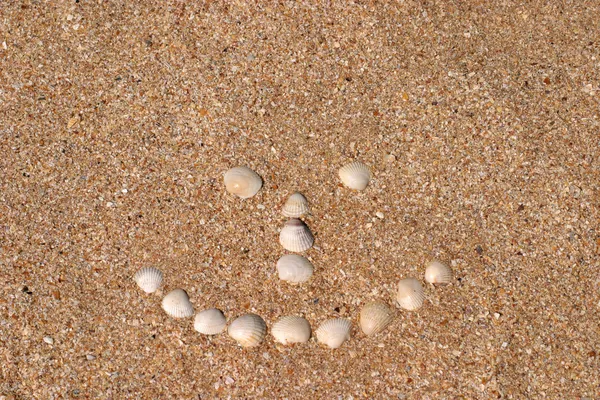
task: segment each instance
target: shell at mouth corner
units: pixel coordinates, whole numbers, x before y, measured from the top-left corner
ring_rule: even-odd
[[[186,292],[182,289],[174,289],[165,296],[162,301],[162,307],[167,314],[172,317],[177,318],[182,318],[191,317],[194,313],[193,305],[192,305]]]
[[[251,347],[258,346],[264,338],[266,333],[266,324],[262,318],[258,315],[249,313],[239,317],[232,322],[228,329],[229,336],[235,340],[243,347]]]
[[[224,175],[224,181],[227,191],[244,199],[252,197],[258,193],[262,186],[262,179],[256,172],[246,167],[236,167],[227,171]]]
[[[351,324],[350,320],[341,318],[329,319],[322,323],[315,332],[317,339],[320,343],[324,344],[333,349],[339,348],[344,342],[350,338]]]
[[[416,310],[422,307],[425,297],[423,288],[420,282],[414,278],[406,278],[399,281],[397,290],[396,301],[401,308],[408,310]]]
[[[302,220],[296,218],[292,218],[286,222],[280,233],[279,240],[281,245],[287,250],[293,252],[302,252],[311,248],[314,242],[314,238],[310,230]]]
[[[307,198],[299,192],[295,192],[289,197],[285,203],[282,208],[282,212],[284,216],[292,218],[298,218],[305,214],[309,212],[309,208]]]
[[[451,282],[452,278],[452,272],[450,268],[446,265],[438,261],[432,261],[427,265],[425,272],[425,279],[428,283],[437,284],[446,284]]]
[[[271,328],[271,333],[276,341],[285,345],[293,343],[305,343],[311,338],[311,328],[309,323],[305,318],[297,316],[286,316],[279,319]]]
[[[281,256],[277,263],[277,269],[280,279],[288,282],[291,284],[298,284],[309,280],[313,273],[314,268],[310,261],[303,256],[292,254]]]
[[[345,186],[351,189],[358,190],[364,190],[369,183],[371,178],[371,174],[369,168],[363,163],[358,161],[354,161],[346,165],[339,169],[339,175],[340,179]]]
[[[156,291],[161,285],[163,281],[163,276],[162,272],[158,269],[154,267],[144,267],[137,271],[134,276],[134,280],[137,284],[144,292],[148,293],[152,293]]]
[[[360,315],[360,325],[363,332],[368,336],[376,334],[384,330],[393,320],[393,313],[386,303],[376,301],[367,303],[362,309]]]
[[[222,311],[218,309],[214,308],[210,308],[202,311],[197,314],[194,321],[194,329],[200,333],[207,335],[214,335],[220,333],[225,329],[226,325],[226,319]]]

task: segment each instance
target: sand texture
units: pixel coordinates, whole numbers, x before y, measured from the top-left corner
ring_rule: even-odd
[[[596,1],[387,1],[277,2],[153,0],[0,1],[0,399],[600,399],[600,234],[599,230],[600,140],[600,3]],[[172,319],[160,308],[163,295],[176,288],[185,288],[196,311],[217,306],[230,321],[245,313],[257,313],[267,322],[267,337],[259,347],[242,349],[225,333],[209,338],[193,330],[193,318]],[[315,235],[315,246],[305,253],[315,267],[311,280],[295,286],[279,280],[275,265],[285,252],[277,240],[284,221],[280,207],[296,189],[306,195],[312,211],[304,220]],[[277,345],[268,329],[284,315],[303,315],[315,329],[328,318],[351,318],[353,336],[337,350],[328,349],[314,340],[291,346]],[[426,302],[419,311],[405,312],[392,303],[398,280],[412,276],[422,281],[426,264],[435,258],[453,267],[453,281],[445,286],[425,285]],[[254,169],[265,183],[256,196],[244,200],[225,192],[222,174],[240,164]],[[394,321],[385,331],[368,338],[357,328],[361,306],[374,299],[387,302],[394,309]],[[370,166],[373,179],[364,191],[349,190],[340,183],[337,169],[356,159]],[[138,268],[156,266],[164,273],[164,286],[154,295],[142,292],[132,279]]]

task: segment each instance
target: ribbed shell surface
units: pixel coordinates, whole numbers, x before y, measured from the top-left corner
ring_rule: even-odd
[[[437,261],[432,261],[427,267],[425,273],[425,280],[430,283],[437,284],[443,284],[450,283],[452,279],[452,271],[448,266]]]
[[[425,297],[423,288],[420,282],[414,278],[405,278],[399,282],[396,299],[399,306],[407,310],[418,310],[423,304]]]
[[[175,318],[182,318],[191,317],[194,313],[193,305],[192,305],[186,292],[182,289],[175,289],[167,294],[163,299],[162,304],[163,310],[169,315]]]
[[[271,333],[277,342],[284,344],[295,343],[303,343],[308,341],[311,336],[311,328],[309,323],[305,318],[297,316],[286,316],[281,318],[272,326]]]
[[[277,269],[280,279],[288,282],[292,284],[298,284],[307,281],[312,276],[314,268],[310,261],[303,256],[292,254],[281,256],[277,263]]]
[[[285,203],[282,208],[282,212],[284,216],[292,218],[298,218],[307,213],[308,213],[309,209],[308,202],[305,196],[298,192],[295,192],[289,197]]]
[[[393,315],[391,309],[385,304],[381,302],[368,302],[362,309],[360,315],[360,325],[363,332],[368,336],[376,334],[384,330],[393,320]]]
[[[320,343],[324,344],[331,348],[339,348],[344,342],[350,338],[351,324],[350,320],[341,318],[327,320],[321,324],[315,332],[317,339]]]
[[[351,189],[358,190],[364,190],[367,186],[371,178],[371,174],[369,168],[363,163],[358,161],[354,161],[342,167],[339,171],[339,175],[340,179],[345,186]]]
[[[214,335],[220,333],[225,329],[226,325],[226,319],[222,311],[215,308],[211,308],[202,311],[197,314],[194,321],[194,329],[199,332],[203,334],[210,335]]]
[[[232,322],[228,329],[228,334],[243,347],[251,347],[258,346],[264,338],[266,331],[266,325],[264,321],[259,315],[249,313],[251,314],[246,314],[239,317]]]
[[[302,252],[311,248],[314,242],[314,238],[310,230],[303,221],[296,218],[292,218],[286,222],[280,233],[279,240],[281,245],[287,250],[293,252]]]
[[[148,293],[152,293],[156,291],[161,285],[163,281],[163,275],[161,271],[154,267],[146,267],[137,271],[134,276],[134,280],[137,284],[144,292]]]

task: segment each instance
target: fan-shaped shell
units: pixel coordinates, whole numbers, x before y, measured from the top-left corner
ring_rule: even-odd
[[[251,314],[246,314],[239,317],[232,322],[228,329],[228,334],[243,347],[251,347],[258,346],[264,338],[266,331],[266,325],[264,321],[259,315],[249,313]]]
[[[280,233],[279,242],[286,250],[294,252],[302,252],[308,250],[314,244],[314,238],[310,230],[302,220],[296,218],[292,218],[286,222]]]
[[[255,195],[259,191],[262,186],[262,179],[256,172],[246,167],[236,167],[227,171],[224,176],[224,181],[227,191],[232,194],[239,196],[241,198],[249,198]]]
[[[182,289],[175,289],[170,292],[164,297],[162,302],[162,306],[165,312],[169,315],[175,318],[183,318],[192,316],[194,313],[193,305],[192,305],[186,292]]]
[[[199,332],[203,334],[210,335],[214,335],[220,333],[225,329],[226,325],[226,319],[222,311],[215,308],[211,308],[202,311],[197,314],[194,321],[194,329]]]
[[[376,302],[368,302],[362,309],[360,315],[360,325],[362,330],[367,336],[376,334],[384,330],[393,320],[393,313],[386,303]]]
[[[312,276],[314,268],[310,261],[303,256],[292,254],[281,256],[277,263],[277,269],[280,279],[288,282],[292,284],[298,284],[307,281]]]
[[[399,306],[407,310],[418,310],[423,304],[425,297],[423,288],[420,282],[414,278],[406,278],[399,281],[396,299]]]
[[[292,218],[298,218],[305,214],[309,212],[308,202],[305,196],[298,192],[295,192],[289,197],[285,203],[282,208],[282,212],[284,216]]]
[[[297,316],[286,316],[279,319],[271,328],[271,333],[274,337],[276,341],[285,345],[292,343],[303,343],[308,341],[311,336],[311,328],[309,323],[305,318]]]
[[[425,280],[430,283],[435,284],[443,284],[450,283],[452,279],[452,272],[450,268],[446,265],[440,262],[436,261],[432,261],[426,268],[425,273]]]
[[[158,269],[154,267],[144,267],[137,271],[134,276],[134,280],[137,284],[144,292],[148,293],[152,293],[156,291],[161,285],[163,281],[163,276],[162,272]]]
[[[354,161],[340,168],[339,172],[339,176],[343,184],[347,187],[351,189],[358,190],[362,190],[366,188],[371,178],[371,174],[369,168],[363,163],[358,161]]]
[[[324,344],[331,348],[339,348],[344,342],[350,338],[351,324],[350,320],[341,318],[331,319],[324,321],[315,332],[317,339],[320,343]]]

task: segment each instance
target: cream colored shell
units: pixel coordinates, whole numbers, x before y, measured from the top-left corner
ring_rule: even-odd
[[[182,289],[175,289],[167,294],[163,299],[162,303],[162,307],[167,314],[175,318],[180,318],[191,317],[194,313],[193,305],[192,305],[186,292]]]
[[[224,181],[227,191],[232,194],[239,196],[241,198],[249,198],[257,194],[262,186],[262,179],[256,172],[246,167],[236,167],[227,171],[224,176]]]
[[[295,192],[289,197],[285,203],[282,208],[282,212],[284,216],[292,218],[298,218],[305,214],[309,212],[308,202],[305,196],[298,192]]]
[[[163,281],[163,275],[161,271],[154,267],[144,267],[137,271],[134,276],[134,280],[137,284],[144,292],[148,293],[152,293],[156,291],[161,285]]]
[[[280,233],[279,240],[281,245],[287,250],[293,252],[302,252],[308,250],[314,244],[314,238],[309,228],[305,224],[304,222],[296,218],[292,218],[286,222]]]
[[[308,341],[311,336],[311,328],[309,323],[305,318],[297,316],[286,316],[279,319],[271,328],[271,333],[277,342],[284,344],[284,345],[292,343],[303,343]]]
[[[225,329],[226,325],[226,319],[222,311],[215,308],[211,308],[202,311],[197,314],[194,321],[194,329],[200,333],[207,335],[214,335],[220,333]]]
[[[393,313],[386,303],[376,301],[367,303],[362,309],[360,315],[360,325],[362,330],[367,336],[376,334],[384,330],[393,320]]]
[[[452,279],[452,271],[448,266],[437,261],[432,261],[427,265],[425,272],[425,280],[430,283],[435,284],[443,284],[450,283]]]
[[[314,268],[310,261],[303,256],[292,254],[281,256],[277,263],[277,269],[280,279],[288,282],[291,284],[298,284],[309,280],[313,273]]]
[[[406,278],[399,281],[396,299],[399,306],[407,310],[418,310],[423,304],[425,297],[423,288],[420,282],[414,278]]]
[[[243,347],[251,347],[258,346],[264,338],[266,331],[266,325],[263,319],[259,316],[255,314],[249,313],[239,317],[232,322],[228,329],[228,335],[239,343]]]
[[[369,168],[363,163],[358,161],[354,161],[346,165],[339,169],[339,176],[343,184],[347,187],[351,189],[358,190],[364,190],[367,186],[371,178],[371,174]]]
[[[350,320],[341,318],[329,319],[322,323],[315,332],[317,339],[320,343],[324,344],[333,349],[338,348],[347,340],[350,338],[351,326]]]

